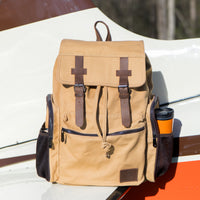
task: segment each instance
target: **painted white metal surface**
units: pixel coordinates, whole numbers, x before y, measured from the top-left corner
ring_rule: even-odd
[[[0,159],[16,157],[16,156],[20,156],[34,154],[36,153],[36,141],[31,141],[26,143],[13,146],[1,149],[0,152]]]
[[[200,39],[196,39],[173,41],[163,41],[147,38],[133,33],[119,26],[108,18],[97,8],[90,9],[57,17],[23,26],[0,32],[0,89],[1,93],[0,104],[0,147],[29,139],[36,138],[40,127],[45,118],[45,95],[52,92],[52,72],[55,59],[58,53],[60,41],[64,38],[86,40],[95,40],[95,34],[93,28],[94,22],[98,20],[103,20],[108,24],[111,30],[113,40],[144,40],[146,51],[149,56],[153,66],[153,77],[155,85],[154,92],[160,96],[161,103],[195,95],[200,93],[200,78],[199,80],[200,69],[199,65],[200,61]],[[105,28],[101,28],[104,35],[105,33]]]
[[[200,133],[200,124],[198,121],[200,118],[200,97],[198,97],[193,99],[192,99],[170,105],[175,111],[175,125],[179,126],[180,130],[181,131],[179,134],[179,131],[176,131],[174,136],[176,137],[183,136],[199,135]]]
[[[37,176],[35,169],[35,161],[28,161],[23,163],[13,165],[8,167],[0,168],[0,199],[5,200],[9,200],[13,199],[18,200],[26,199],[31,200],[62,200],[66,199],[83,200],[90,199],[101,200],[105,200],[117,187],[97,187],[71,186],[56,184],[52,184]]]
[[[175,114],[174,119],[174,137],[177,137],[182,136],[180,137],[188,136],[199,135],[200,133],[200,124],[198,121],[200,118],[200,97],[196,97],[196,98],[184,101],[170,105],[170,107],[174,109]],[[196,154],[198,155],[182,156],[181,156],[177,158],[173,158],[172,161],[173,162],[187,162],[191,161],[200,160],[200,154]]]
[[[22,162],[17,164],[13,164],[5,167],[0,167],[0,199],[5,200],[9,200],[14,199],[19,200],[23,199],[34,200],[63,200],[68,199],[81,200],[90,199],[101,200],[105,200],[117,187],[104,187],[70,186],[57,184],[53,184],[48,182],[44,179],[37,176],[35,164],[35,159],[30,161]],[[7,158],[24,155],[33,154],[35,153],[36,142],[32,141],[27,143],[5,148],[0,150],[0,159]]]

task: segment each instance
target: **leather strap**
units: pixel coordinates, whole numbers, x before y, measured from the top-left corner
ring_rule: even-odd
[[[107,34],[106,41],[111,41],[112,40],[109,28],[107,24],[105,22],[101,21],[97,21],[94,25],[94,27],[96,35],[96,41],[103,41],[101,36],[97,28],[97,24],[100,23],[104,24],[105,25],[107,30]]]
[[[126,128],[130,127],[131,123],[131,119],[130,104],[130,95],[128,85],[128,76],[131,76],[131,70],[128,70],[128,57],[120,57],[120,70],[117,70],[116,72],[116,76],[119,76],[119,88],[118,86],[120,100],[121,108],[121,113],[122,123]]]
[[[75,104],[76,120],[76,124],[78,127],[82,127],[84,123],[85,119],[85,99],[84,101],[85,93],[85,89],[83,77],[84,74],[87,74],[87,69],[84,69],[83,66],[83,56],[75,56],[75,68],[73,68],[71,69],[71,73],[75,75],[75,83],[74,87],[75,97]]]

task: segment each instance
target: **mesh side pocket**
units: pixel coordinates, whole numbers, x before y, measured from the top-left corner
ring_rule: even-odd
[[[45,127],[45,122],[40,130],[40,132],[37,140],[36,153],[36,167],[38,176],[45,178],[48,181],[50,181],[50,175],[49,158],[49,135],[47,129]]]
[[[161,134],[159,139],[157,153],[156,161],[155,178],[156,178],[165,174],[169,167],[171,163],[172,156],[173,150],[173,135],[171,134]]]

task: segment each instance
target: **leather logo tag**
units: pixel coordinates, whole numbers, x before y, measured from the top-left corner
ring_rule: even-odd
[[[138,179],[138,169],[134,168],[135,169],[131,169],[121,170],[120,173],[120,181],[121,183],[124,182],[137,181]]]

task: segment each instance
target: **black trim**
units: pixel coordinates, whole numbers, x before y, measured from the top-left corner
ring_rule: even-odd
[[[98,137],[98,134],[90,134],[77,132],[69,129],[62,128],[62,131],[60,132],[65,132],[71,134],[82,136],[89,136],[94,137]]]
[[[45,178],[48,181],[50,181],[50,173],[49,156],[49,135],[47,131],[46,133],[45,123],[43,123],[42,127],[41,127],[39,135],[37,140],[36,149],[36,168],[37,174],[41,177]]]
[[[174,116],[174,110],[171,108],[158,108],[156,109],[155,110],[155,115],[157,120],[165,120],[163,121],[167,120],[171,120]]]
[[[52,95],[50,94],[48,94],[46,98],[48,108],[49,112],[49,120],[48,125],[49,141],[49,148],[52,148],[53,144],[52,142],[53,138],[53,129],[54,119],[53,112],[52,99]]]
[[[171,104],[178,103],[183,101],[192,99],[200,97],[200,94],[199,94],[192,96],[181,99],[176,100],[171,102],[167,102],[159,105],[161,106],[159,107],[167,106]]]
[[[134,133],[136,133],[144,130],[144,127],[142,127],[140,128],[127,130],[115,132],[113,133],[107,134],[107,136],[111,136],[122,135]],[[82,133],[72,130],[64,128],[62,128],[61,132],[63,136],[63,132],[65,132],[71,134],[82,136],[85,136],[98,137],[98,134],[91,133],[91,134],[86,133]]]
[[[158,135],[157,133],[159,133],[159,130],[156,122],[155,115],[155,107],[158,101],[156,95],[153,100],[152,104],[150,108],[150,119],[152,127],[153,137],[153,146],[156,147],[157,147],[157,143],[156,139]]]
[[[122,200],[125,195],[127,192],[128,189],[129,191],[130,186],[118,186],[120,187],[116,187],[118,188],[111,193],[111,195],[105,200]]]
[[[136,133],[144,130],[144,127],[142,127],[140,128],[127,130],[121,131],[116,132],[108,134],[107,136],[123,135],[126,134]]]
[[[3,149],[15,146],[27,143],[34,141],[35,141],[38,139],[36,138],[28,140],[22,142],[18,142],[15,144],[8,145],[6,146],[0,147],[0,150]]]

